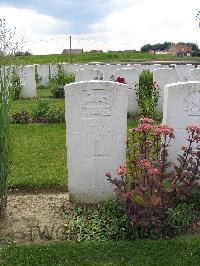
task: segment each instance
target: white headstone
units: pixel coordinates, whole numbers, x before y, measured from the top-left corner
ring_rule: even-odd
[[[139,82],[139,73],[137,69],[135,68],[120,68],[122,69],[117,69],[115,72],[115,80],[117,77],[121,77],[125,79],[125,82],[128,86],[128,112],[134,112],[138,111],[138,104],[136,98],[136,92],[135,90],[137,86],[138,88]]]
[[[177,163],[177,156],[182,154],[181,147],[185,146],[189,143],[186,139],[188,135],[185,129],[187,126],[192,124],[200,126],[200,82],[195,81],[191,82],[181,82],[173,84],[166,85],[164,93],[164,97],[163,120],[163,124],[167,124],[175,129],[175,140],[172,141],[169,150],[169,159],[173,162]]]
[[[112,174],[116,173],[118,166],[125,163],[126,159],[127,118],[127,85],[114,82],[93,81],[69,84],[65,86],[66,121],[67,143],[68,184],[70,196],[70,200],[75,202],[90,203],[98,202],[114,197],[113,186],[106,180],[105,173],[109,172]]]
[[[59,66],[58,64],[54,64],[49,66],[50,68],[50,76],[52,77],[56,76],[58,72]]]
[[[75,72],[75,81],[78,82],[82,81],[99,80],[103,80],[103,75],[99,70],[95,69],[80,69]]]
[[[178,82],[178,77],[177,72],[175,68],[168,68],[170,69],[164,68],[158,68],[160,69],[155,69],[153,72],[153,80],[159,87],[160,93],[158,103],[157,110],[161,112],[163,111],[164,91],[164,87],[165,85]]]
[[[120,68],[121,66],[122,65],[107,64],[103,66],[103,80],[108,81],[114,81],[115,77],[114,78],[115,70]]]
[[[196,69],[192,69],[190,72],[190,75],[189,80],[192,81],[200,81],[200,68],[194,68]]]
[[[189,80],[190,74],[190,70],[195,68],[194,65],[188,64],[184,65],[176,65],[175,67],[177,71],[178,77],[178,81],[181,82],[185,82]]]
[[[143,70],[147,70],[147,65],[138,64],[134,64],[133,67],[135,67],[138,71],[140,76],[140,74],[141,74]]]
[[[37,72],[38,76],[39,82],[38,86],[39,85],[47,86],[49,79],[49,65],[37,65]]]
[[[154,64],[152,65],[148,65],[147,68],[148,69],[152,72],[153,72],[153,70],[160,68],[162,68],[162,65],[160,64]]]
[[[37,97],[36,89],[35,72],[35,65],[29,65],[25,66],[17,67],[15,71],[19,75],[21,83],[23,87],[21,92],[20,93],[20,98],[30,98]]]

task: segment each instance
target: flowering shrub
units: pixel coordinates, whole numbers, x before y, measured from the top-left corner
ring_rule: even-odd
[[[125,82],[125,78],[121,77],[117,77],[115,81],[116,82],[126,84]]]
[[[154,82],[153,81],[153,73],[148,70],[144,70],[140,75],[139,80],[139,86],[136,86],[136,97],[138,104],[139,107],[144,117],[145,116],[153,116],[155,109],[158,103],[159,95],[160,89],[159,91],[159,86]]]
[[[13,100],[17,100],[19,97],[23,87],[21,83],[21,81],[19,75],[14,71],[13,70],[11,77],[11,84],[12,98]]]
[[[183,154],[178,157],[179,164],[175,165],[168,161],[168,148],[172,139],[175,138],[173,129],[166,125],[155,125],[153,119],[149,118],[141,118],[138,127],[130,129],[130,137],[127,141],[127,155],[128,159],[127,166],[121,165],[117,170],[118,177],[113,179],[109,173],[106,174],[109,181],[116,186],[115,191],[123,203],[125,211],[133,222],[137,225],[147,227],[152,226],[161,229],[163,225],[163,221],[166,209],[176,206],[181,200],[186,199],[191,195],[193,188],[199,185],[200,173],[200,127],[191,125],[186,128],[188,135],[188,146],[182,148]],[[197,147],[195,151],[192,146],[195,142]]]
[[[75,79],[74,75],[69,73],[65,73],[62,69],[59,69],[57,75],[53,77],[49,78],[49,81],[48,86],[51,90],[53,97],[58,98],[64,98],[64,86],[67,84],[72,83],[76,80]]]

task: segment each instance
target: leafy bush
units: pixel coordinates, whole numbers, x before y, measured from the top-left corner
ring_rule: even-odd
[[[47,116],[48,113],[50,109],[50,106],[48,100],[44,99],[40,99],[37,103],[32,109],[32,117],[35,119],[39,119],[43,117]]]
[[[18,112],[20,113],[15,113],[11,115],[11,121],[13,124],[17,124],[36,123],[60,123],[65,122],[65,113],[63,109],[56,109],[50,108],[49,101],[46,99],[40,99],[32,109],[32,112],[30,113],[26,111]]]
[[[15,113],[11,115],[11,123],[16,124],[26,124],[30,122],[31,121],[31,117],[29,113],[27,111],[23,111],[19,113]]]
[[[13,70],[11,80],[11,84],[12,96],[13,100],[17,100],[19,97],[23,87],[22,86],[20,78],[18,74],[14,71]]]
[[[171,141],[174,137],[173,130],[171,127],[164,125],[154,125],[154,120],[149,118],[142,118],[138,127],[130,130],[130,137],[127,142],[127,156],[128,158],[127,167],[121,165],[117,170],[118,177],[112,178],[110,173],[107,173],[108,180],[116,187],[115,190],[123,205],[126,212],[132,221],[137,226],[148,227],[155,227],[157,231],[162,231],[165,217],[165,211],[169,208],[175,207],[178,203],[191,197],[195,187],[199,186],[200,172],[200,144],[200,127],[191,125],[187,127],[188,137],[188,146],[182,148],[184,154],[178,157],[179,164],[175,165],[168,161],[168,154],[167,150]],[[197,144],[196,151],[193,147],[193,143]]]
[[[75,81],[75,78],[73,74],[70,74],[66,73],[61,69],[59,69],[57,75],[53,77],[49,78],[49,83],[48,85],[51,90],[53,97],[58,98],[64,98],[64,86],[67,84],[71,83]]]
[[[48,87],[44,85],[39,85],[38,84],[37,89],[42,89],[43,90],[48,89]]]
[[[154,82],[153,81],[153,73],[148,70],[143,70],[139,77],[139,86],[136,86],[136,97],[138,104],[139,107],[143,115],[144,116],[148,116],[153,117],[155,109],[156,105],[157,107],[159,96],[159,86]]]
[[[192,204],[180,203],[182,204],[178,204],[175,208],[169,208],[166,212],[166,224],[170,227],[171,227],[175,234],[176,233],[181,233],[186,231],[197,219],[199,217],[199,213],[196,211],[195,206],[196,205]]]
[[[66,233],[68,241],[79,241],[77,242],[86,241],[95,241],[118,240],[129,240],[135,238],[139,238],[142,233],[135,230],[134,227],[128,218],[124,213],[121,207],[118,202],[113,200],[114,201],[108,201],[102,204],[95,206],[91,207],[79,207],[75,208],[73,212],[71,210],[65,213],[65,217],[70,221],[66,225]]]

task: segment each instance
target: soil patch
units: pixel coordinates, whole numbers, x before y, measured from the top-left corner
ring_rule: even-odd
[[[65,210],[69,210],[75,207],[69,203],[69,197],[68,193],[59,192],[53,193],[34,193],[30,194],[24,193],[18,192],[20,193],[12,193],[8,195],[7,214],[5,218],[0,220],[0,243],[14,242],[15,243],[38,243],[52,241],[60,241],[65,239],[65,235],[64,232],[67,221],[66,217],[62,219],[62,215]]]

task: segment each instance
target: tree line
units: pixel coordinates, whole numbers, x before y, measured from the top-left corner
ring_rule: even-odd
[[[149,52],[151,50],[156,51],[160,50],[158,51],[164,51],[170,48],[172,44],[173,45],[176,43],[170,42],[164,42],[164,43],[148,44],[143,45],[141,48],[141,52]],[[188,43],[183,42],[180,42],[176,44],[182,44],[187,45],[191,47],[193,52],[195,52],[199,53],[200,51],[200,50],[197,44],[188,42]]]

